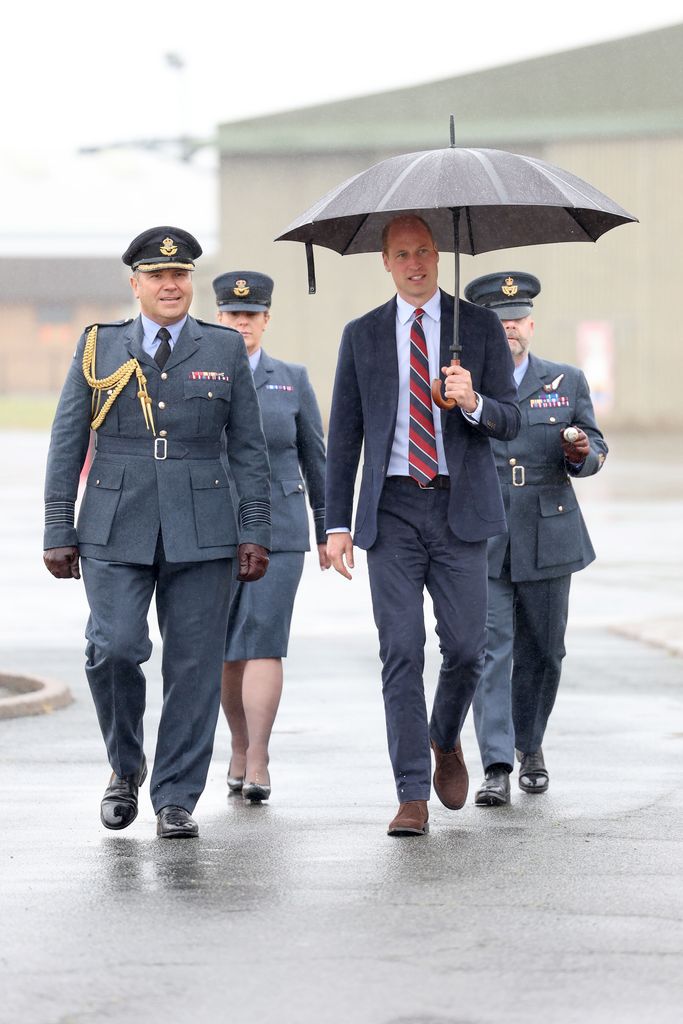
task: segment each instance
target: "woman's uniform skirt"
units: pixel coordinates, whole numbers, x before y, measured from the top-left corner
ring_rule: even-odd
[[[238,569],[238,558],[234,557],[227,633],[224,660],[229,661],[286,657],[294,602],[302,573],[305,553],[298,552],[272,552],[266,575],[256,582],[243,583],[236,580]]]

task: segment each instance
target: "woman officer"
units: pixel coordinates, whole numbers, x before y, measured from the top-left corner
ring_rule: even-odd
[[[260,404],[271,469],[272,511],[272,544],[268,573],[260,580],[245,586],[233,579],[222,681],[221,703],[231,732],[232,749],[227,781],[230,790],[255,803],[268,799],[271,793],[268,745],[283,686],[282,659],[286,656],[293,605],[302,572],[305,551],[310,550],[308,517],[304,498],[307,490],[313,513],[320,569],[329,568],[324,527],[325,452],[321,416],[305,367],[272,358],[261,347],[261,338],[269,323],[273,280],[265,274],[248,271],[222,273],[213,282],[218,308],[217,321],[243,334]]]

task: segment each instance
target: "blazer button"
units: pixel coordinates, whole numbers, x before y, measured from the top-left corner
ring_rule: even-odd
[[[303,484],[300,483],[298,486],[298,490],[301,491],[303,491]]]
[[[158,406],[160,409],[164,409],[165,407],[165,402],[163,401],[159,401]]]
[[[213,396],[213,392],[209,391],[207,395],[207,396],[210,400]]]
[[[559,512],[563,512],[563,510],[564,510],[562,505],[558,505],[558,510]]]
[[[165,430],[160,430],[159,432],[159,436],[164,437],[168,436],[167,435],[167,431]]]
[[[98,478],[96,481],[96,485],[98,486],[100,485],[100,481]]]
[[[552,417],[549,417],[549,422],[552,423],[556,423],[556,419],[554,416],[550,416]]]
[[[219,486],[219,480],[216,479],[214,482],[215,486]]]
[[[168,379],[168,375],[165,371],[161,373],[161,379],[164,380]]]
[[[509,465],[514,466],[515,466],[517,461],[516,458],[510,458],[509,461]]]

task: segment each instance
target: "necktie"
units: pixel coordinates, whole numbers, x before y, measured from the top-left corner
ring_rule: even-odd
[[[161,370],[167,361],[171,353],[171,348],[169,341],[171,334],[165,327],[161,327],[157,333],[156,337],[161,341],[154,355],[154,359]]]
[[[420,484],[427,484],[438,474],[438,466],[435,437],[427,346],[422,321],[424,310],[418,308],[411,326],[410,335],[410,412],[408,461],[409,465],[409,475]]]

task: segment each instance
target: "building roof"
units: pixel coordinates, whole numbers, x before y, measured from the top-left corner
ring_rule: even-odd
[[[219,129],[219,149],[222,154],[276,154],[394,149],[403,150],[406,144],[424,148],[441,148],[449,145],[449,114],[456,115],[456,144],[468,146],[565,141],[575,138],[680,134],[683,130],[683,23],[653,31],[435,82],[224,124]]]
[[[66,304],[96,300],[118,302],[125,301],[129,272],[119,258],[105,257],[93,257],[85,258],[67,256],[59,258],[18,257],[12,258],[0,258],[0,303],[23,304],[47,303]]]

